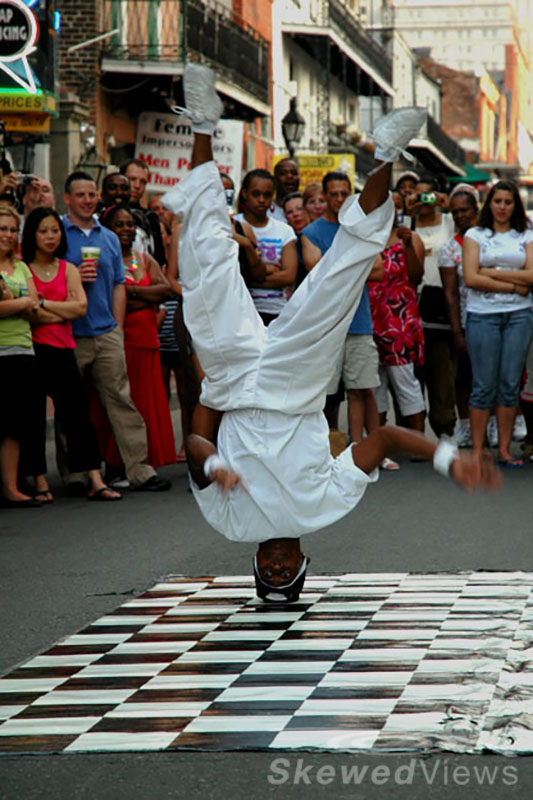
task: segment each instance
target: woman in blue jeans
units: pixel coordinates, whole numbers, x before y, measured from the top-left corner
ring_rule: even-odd
[[[473,378],[470,408],[473,453],[481,456],[490,409],[495,403],[499,437],[499,460],[501,466],[511,468],[524,467],[524,460],[511,457],[509,450],[521,379],[533,330],[533,305],[530,288],[533,284],[533,237],[517,187],[513,181],[500,181],[491,188],[480,215],[479,226],[468,230],[464,236],[463,255],[464,282],[468,288],[467,297],[466,342],[471,361]]]

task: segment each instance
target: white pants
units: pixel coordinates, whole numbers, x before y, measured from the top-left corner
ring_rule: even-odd
[[[206,520],[229,540],[258,542],[278,537],[297,537],[334,523],[357,505],[370,481],[375,480],[355,466],[350,449],[334,460],[330,455],[327,423],[322,412],[327,387],[370,270],[377,254],[384,248],[392,225],[393,207],[391,199],[366,217],[355,198],[346,201],[340,214],[341,227],[330,249],[297,290],[277,319],[265,329],[240,274],[236,243],[232,240],[228,213],[218,171],[212,161],[196,168],[163,199],[167,208],[183,214],[179,259],[184,302],[184,317],[206,377],[202,386],[201,403],[225,412],[218,432],[217,449],[232,469],[242,476],[247,486],[225,494],[215,482],[201,490],[192,483],[193,493]]]
[[[425,405],[422,390],[419,382],[414,373],[414,363],[400,365],[386,366],[380,365],[379,370],[380,385],[375,390],[376,403],[379,413],[386,413],[389,406],[388,391],[389,383],[393,388],[400,412],[405,417],[419,413],[425,410]]]
[[[258,408],[278,410],[288,414],[299,414],[322,410],[327,389],[367,278],[376,257],[385,246],[392,223],[394,208],[391,198],[370,214],[365,216],[355,196],[346,201],[339,216],[341,226],[331,247],[299,287],[277,319],[265,329],[241,276],[237,255],[237,245],[232,239],[228,212],[218,170],[212,161],[197,167],[164,197],[166,206],[184,216],[179,248],[179,267],[184,299],[184,318],[206,377],[202,387],[201,402],[209,407],[224,411],[242,408]]]

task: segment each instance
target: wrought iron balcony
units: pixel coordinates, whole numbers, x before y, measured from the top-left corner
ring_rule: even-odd
[[[101,52],[104,57],[121,60],[148,62],[152,61],[183,62],[194,55],[210,62],[230,81],[244,89],[252,92],[264,102],[268,103],[268,43],[252,28],[225,6],[213,0],[103,0],[103,30],[118,29],[119,33],[102,43]]]
[[[464,168],[465,162],[465,153],[462,147],[445,133],[437,122],[428,114],[427,123],[427,137],[435,146],[447,159],[460,168]]]
[[[392,62],[381,46],[373,39],[341,0],[328,0],[328,7],[329,23],[336,33],[357,51],[371,67],[391,85],[393,74],[392,67]]]

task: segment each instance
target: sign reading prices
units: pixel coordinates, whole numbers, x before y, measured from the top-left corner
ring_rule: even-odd
[[[35,45],[38,35],[38,28],[37,21],[33,13],[22,0],[0,0],[0,69],[25,90],[31,94],[35,94],[37,90],[32,70],[28,62],[28,56],[36,50]]]
[[[139,117],[138,123],[135,156],[145,162],[150,171],[148,189],[152,192],[163,191],[183,179],[190,168],[190,156],[193,138],[189,122],[185,117],[172,114],[160,114],[152,112],[144,112]],[[220,171],[230,175],[236,186],[240,185],[242,165],[244,123],[240,121],[221,119],[218,124],[213,135],[213,148],[214,158]]]

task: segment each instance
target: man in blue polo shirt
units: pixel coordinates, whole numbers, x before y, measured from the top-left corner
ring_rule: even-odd
[[[115,234],[98,223],[94,217],[98,197],[95,183],[88,173],[74,172],[66,179],[64,199],[69,211],[63,218],[68,244],[67,260],[78,266],[88,303],[86,316],[73,321],[73,332],[76,339],[76,357],[81,374],[90,368],[91,380],[106,410],[121,457],[124,463],[128,480],[135,489],[145,491],[163,491],[170,488],[170,482],[159,478],[149,463],[145,424],[131,399],[124,352],[123,325],[126,308],[123,259],[119,241]],[[82,260],[82,247],[98,248],[96,263]],[[68,480],[70,484],[84,481],[82,475],[71,474]]]
[[[374,342],[368,289],[365,285],[360,302],[350,326],[343,351],[339,356],[336,372],[328,388],[328,395],[336,394],[341,375],[347,391],[349,435],[352,442],[361,442],[363,435],[363,426],[369,433],[380,425],[373,389],[379,385],[379,363],[377,350]],[[309,271],[314,267],[330,247],[339,228],[338,215],[342,205],[352,192],[351,182],[346,174],[341,172],[330,172],[324,176],[322,183],[327,205],[324,215],[304,228],[301,236],[303,259],[306,267]],[[379,280],[384,272],[380,263],[374,266],[367,280]]]

